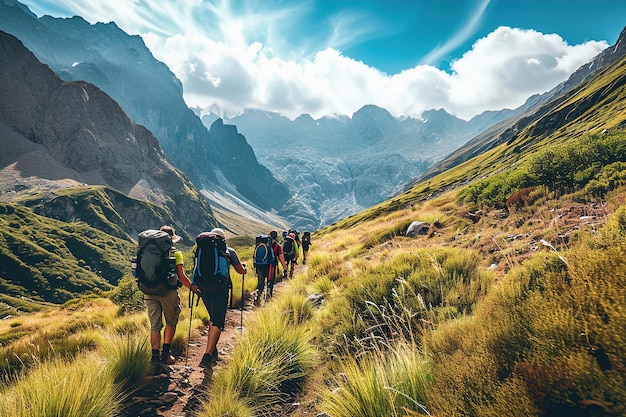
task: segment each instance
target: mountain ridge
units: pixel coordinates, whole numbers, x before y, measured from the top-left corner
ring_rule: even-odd
[[[139,35],[131,36],[122,31],[115,23],[97,23],[92,25],[79,16],[66,19],[45,16],[38,18],[27,12],[27,7],[15,1],[1,0],[0,5],[0,28],[18,37],[43,62],[47,64],[65,80],[85,80],[97,86],[115,99],[135,123],[145,126],[159,139],[161,146],[176,166],[200,187],[208,187],[217,192],[223,186],[236,188],[244,201],[266,210],[276,208],[289,198],[287,188],[276,181],[270,172],[260,166],[252,150],[244,145],[233,151],[231,146],[229,155],[221,154],[225,141],[232,137],[230,130],[222,131],[221,126],[216,126],[211,130],[204,126],[197,116],[185,104],[182,95],[182,84],[163,63],[155,59]],[[255,175],[243,176],[233,172],[228,166],[234,151],[246,161],[245,166]],[[270,182],[275,192],[272,199],[258,193],[245,195]]]
[[[20,198],[31,189],[54,189],[82,186],[87,184],[108,186],[132,197],[162,207],[171,214],[170,218],[179,218],[205,229],[216,225],[210,206],[185,176],[175,168],[161,149],[158,140],[143,126],[133,124],[117,103],[96,86],[83,81],[63,82],[48,66],[43,64],[14,36],[0,31],[0,127],[3,149],[0,159],[0,167],[3,173],[2,187],[4,200]],[[145,221],[128,224],[127,231],[131,235],[148,226]],[[179,220],[175,222],[189,241],[192,232]]]

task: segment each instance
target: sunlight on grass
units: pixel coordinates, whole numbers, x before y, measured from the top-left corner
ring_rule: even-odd
[[[221,399],[227,395],[235,400],[231,407],[242,407],[242,403],[254,411],[255,415],[271,415],[273,408],[281,404],[300,389],[313,364],[314,352],[309,343],[309,335],[290,325],[284,320],[279,320],[267,309],[263,309],[259,313],[233,352],[233,361],[227,368],[223,368],[216,374],[211,396],[199,416],[235,415],[233,410],[224,410],[225,405]]]
[[[116,415],[119,410],[121,397],[119,392],[114,386],[113,381],[114,377],[111,371],[100,362],[89,356],[83,356],[78,360],[72,363],[61,360],[40,363],[26,375],[21,376],[16,383],[3,391],[0,397],[0,415],[15,417],[30,417],[34,416],[49,417],[57,416],[72,417],[111,417]],[[41,389],[48,387],[55,389]]]
[[[371,356],[358,360],[354,357],[347,357],[341,361],[329,388],[323,395],[322,410],[335,417],[399,416],[405,416],[409,410],[419,414],[430,415],[427,406],[427,392],[431,382],[430,366],[414,345],[401,343],[388,351],[379,351]]]

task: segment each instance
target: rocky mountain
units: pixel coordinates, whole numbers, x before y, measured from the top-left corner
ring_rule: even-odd
[[[252,149],[241,135],[237,135],[232,128],[219,123],[207,129],[193,112],[183,103],[181,83],[165,65],[154,58],[139,36],[129,36],[113,23],[99,23],[92,25],[80,17],[64,19],[45,16],[38,18],[25,6],[14,0],[0,0],[0,29],[17,36],[42,62],[48,65],[64,80],[85,80],[97,86],[117,101],[134,123],[145,126],[159,141],[166,154],[199,188],[206,189],[209,197],[214,193],[234,196],[244,203],[266,210],[277,209],[290,197],[287,187],[277,181],[267,169],[259,164]],[[272,188],[272,195],[256,192],[267,184]]]
[[[424,114],[424,120],[410,119],[396,120],[383,109],[366,106],[351,116],[326,117],[319,120],[303,115],[294,121],[275,115],[251,111],[222,123],[212,124],[218,119],[212,115],[202,121],[183,103],[181,84],[166,66],[155,59],[139,36],[129,36],[112,23],[91,25],[82,18],[61,19],[45,16],[38,18],[16,0],[0,0],[0,28],[16,36],[65,80],[86,80],[98,86],[117,101],[134,122],[146,126],[157,138],[176,166],[186,173],[212,203],[221,208],[257,217],[259,211],[276,213],[298,228],[315,229],[377,203],[402,190],[405,184],[423,173],[426,169],[498,119],[497,113],[469,122],[461,121],[440,110]],[[276,224],[280,219],[264,216],[263,221]]]
[[[424,112],[422,119],[408,118],[396,119],[387,110],[368,104],[350,116],[341,115],[328,116],[315,120],[308,115],[302,115],[293,121],[277,113],[249,110],[224,122],[236,126],[246,137],[260,160],[281,181],[291,188],[293,197],[278,213],[299,228],[315,230],[380,202],[402,191],[406,184],[422,174],[429,167],[485,129],[511,116],[515,111],[487,112],[468,121],[460,120],[441,109]],[[213,123],[217,116],[196,110],[206,125]]]
[[[85,81],[63,81],[46,65],[42,63],[15,37],[0,31],[0,141],[3,151],[0,155],[0,193],[3,201],[21,202],[36,208],[42,214],[67,221],[86,220],[83,216],[90,216],[97,213],[88,223],[94,225],[107,223],[113,225],[108,232],[121,238],[135,237],[139,230],[160,225],[164,221],[172,223],[189,243],[198,231],[212,228],[216,223],[209,205],[190,180],[175,167],[162,150],[157,139],[145,127],[133,123],[114,100],[99,88]],[[101,186],[109,189],[98,198],[89,186]],[[66,188],[87,189],[85,197],[75,190],[68,192]]]
[[[498,145],[509,141],[518,133],[531,124],[543,117],[549,112],[570,92],[577,86],[593,77],[606,67],[626,56],[626,27],[624,28],[615,44],[607,48],[572,74],[568,79],[551,90],[543,94],[530,97],[524,105],[520,107],[517,113],[485,130],[429,169],[418,181],[430,178],[470,159]]]

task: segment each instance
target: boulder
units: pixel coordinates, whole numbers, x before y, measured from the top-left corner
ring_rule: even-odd
[[[408,227],[406,233],[404,234],[408,237],[414,237],[420,235],[427,235],[431,226],[430,224],[425,222],[413,221]]]

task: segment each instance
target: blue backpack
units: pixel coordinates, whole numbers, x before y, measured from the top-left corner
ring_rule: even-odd
[[[253,262],[255,267],[259,266],[268,265],[273,265],[275,258],[272,239],[269,235],[258,235],[255,239],[255,246]]]
[[[208,232],[202,232],[196,238],[196,248],[194,254],[194,269],[192,277],[192,283],[196,284],[203,291],[214,291],[230,287],[229,262],[229,257],[225,240],[221,236]]]

